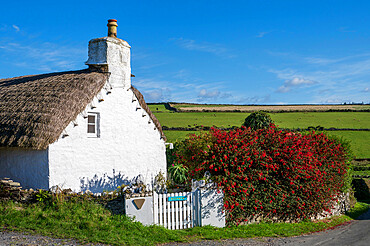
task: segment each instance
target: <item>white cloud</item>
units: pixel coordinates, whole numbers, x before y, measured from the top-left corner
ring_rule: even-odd
[[[370,91],[368,87],[367,87],[361,92],[369,92]]]
[[[199,102],[216,103],[214,101],[226,103],[230,99],[235,101],[234,94],[229,91],[225,90],[224,82],[205,82],[201,79],[187,76],[180,76],[188,72],[184,70],[179,70],[179,73],[174,73],[170,76],[166,75],[165,80],[160,73],[159,75],[152,74],[148,77],[134,78],[131,83],[141,91],[148,102],[164,102],[168,101],[183,102],[192,102],[194,103]]]
[[[264,96],[260,96],[242,97],[238,98],[235,102],[239,104],[261,104],[270,102],[271,98],[271,95],[268,94]]]
[[[20,28],[16,25],[13,24],[12,27],[16,30],[14,31],[19,32],[20,30]]]
[[[166,102],[171,101],[171,91],[167,88],[163,89],[147,90],[142,91],[145,99],[148,102]]]
[[[347,27],[340,27],[339,30],[341,32],[350,33],[353,32],[357,32],[354,30],[352,30]]]
[[[334,58],[313,57],[305,57],[304,60],[308,62],[308,63],[322,65],[327,65],[339,63],[349,61],[354,59],[363,58],[369,57],[370,55],[369,53],[361,53],[363,54],[358,54],[349,56]]]
[[[200,93],[199,91],[198,97],[203,99],[214,98],[218,98],[220,96],[220,92],[217,90],[213,90],[209,91],[211,90],[202,89],[201,91],[200,89]]]
[[[332,59],[324,58],[312,57],[309,57],[305,58],[306,61],[313,64],[325,65],[339,62],[344,60],[343,58],[341,59]]]
[[[294,77],[293,79],[287,80],[284,83],[281,87],[279,87],[277,91],[281,93],[285,93],[290,91],[293,87],[299,87],[305,85],[311,85],[317,83],[311,80],[303,79],[305,78]]]
[[[236,56],[231,52],[231,51],[223,46],[223,45],[219,44],[204,42],[198,42],[194,40],[181,38],[174,38],[171,40],[175,40],[178,45],[183,48],[188,50],[199,51],[210,53],[227,58],[231,58]]]
[[[80,49],[73,47],[65,46],[61,46],[56,44],[45,42],[47,43],[33,43],[25,45],[21,43],[15,42],[11,42],[7,43],[0,43],[0,46],[6,56],[7,54],[8,59],[14,58],[14,61],[9,61],[14,65],[33,69],[46,72],[53,71],[57,71],[74,69],[84,66],[84,62],[86,51],[86,49]],[[22,57],[22,59],[17,59],[17,57]]]
[[[259,34],[255,37],[261,38],[265,36],[267,34],[271,32],[259,32]]]
[[[211,88],[212,89],[201,89],[198,94],[197,101],[200,102],[214,102],[218,100],[224,100],[232,97],[232,93],[228,92],[220,92],[220,90]]]
[[[303,98],[308,98],[307,103],[340,103],[354,101],[359,102],[368,100],[367,94],[368,90],[368,79],[370,75],[370,52],[365,52],[348,56],[336,57],[305,57],[301,55],[288,54],[280,55],[285,60],[283,69],[268,69],[269,72],[274,73],[276,77],[284,81],[283,85],[277,88],[276,92],[285,93],[291,91],[295,88],[300,88],[304,86],[305,90],[295,91],[295,94],[290,94],[298,99]],[[271,54],[275,56],[280,54]]]

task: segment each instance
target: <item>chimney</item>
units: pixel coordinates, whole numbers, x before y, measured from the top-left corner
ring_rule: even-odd
[[[108,28],[108,36],[100,38],[90,40],[89,44],[88,61],[84,64],[94,67],[105,67],[110,74],[109,78],[109,82],[113,88],[131,88],[131,78],[130,55],[130,45],[125,41],[121,39],[117,38],[117,20],[113,19],[109,19],[107,24]]]
[[[109,19],[108,22],[107,27],[108,25],[108,36],[111,37],[117,37],[117,29],[118,23],[117,25],[117,20],[113,19]]]

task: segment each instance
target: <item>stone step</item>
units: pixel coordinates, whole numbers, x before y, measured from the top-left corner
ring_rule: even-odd
[[[0,180],[2,183],[9,183],[14,181],[12,180],[6,180],[2,179],[4,180]]]

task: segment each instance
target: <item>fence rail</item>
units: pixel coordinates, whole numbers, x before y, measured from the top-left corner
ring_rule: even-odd
[[[183,229],[192,228],[195,224],[194,208],[195,202],[193,192],[186,192],[163,194],[157,194],[155,191],[153,195],[154,215],[154,223],[163,226],[168,229]]]
[[[210,225],[218,227],[225,227],[225,218],[223,210],[223,194],[216,189],[211,187],[203,188],[204,187],[197,188],[201,185],[193,185],[192,192],[185,192],[161,194],[154,191],[152,196],[142,197],[125,198],[125,211],[127,216],[133,217],[145,225],[149,225],[156,224],[172,230],[192,228],[192,227],[206,225]]]

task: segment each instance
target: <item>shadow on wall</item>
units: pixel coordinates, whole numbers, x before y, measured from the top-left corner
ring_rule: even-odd
[[[206,220],[208,223],[208,220],[217,220],[217,222],[220,222],[225,220],[225,214],[223,210],[223,194],[218,192],[217,189],[201,189],[202,208],[202,212],[201,216],[203,221]]]
[[[132,184],[132,182],[136,180],[134,179],[128,179],[128,177],[123,175],[121,172],[116,173],[114,169],[113,170],[113,176],[108,176],[110,175],[104,174],[101,178],[97,175],[90,179],[86,177],[80,178],[80,187],[81,191],[85,191],[89,190],[93,193],[100,193],[104,191],[112,191],[116,189],[123,184],[128,185]]]

